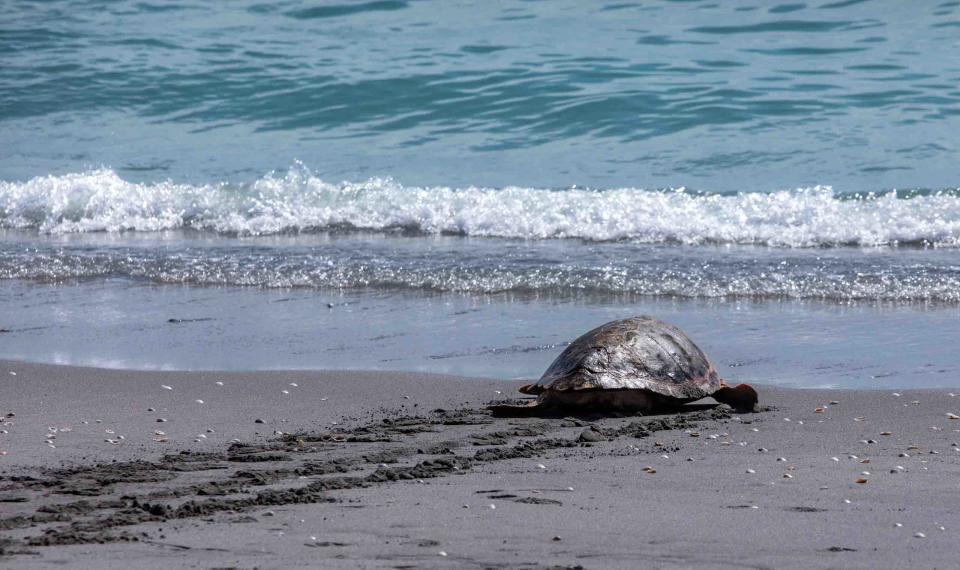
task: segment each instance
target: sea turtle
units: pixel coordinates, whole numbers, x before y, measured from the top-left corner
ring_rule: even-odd
[[[672,410],[685,403],[709,396],[738,410],[752,410],[759,399],[751,386],[743,384],[733,388],[726,385],[704,353],[679,329],[650,316],[644,315],[610,322],[592,330],[573,341],[550,365],[538,382],[519,388],[520,392],[539,396],[535,402],[523,405],[494,405],[489,408],[497,415],[535,415],[561,410],[647,412]]]

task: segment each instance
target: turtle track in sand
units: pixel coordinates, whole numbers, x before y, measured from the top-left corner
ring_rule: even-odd
[[[500,419],[478,409],[438,410],[419,416],[395,416],[359,424],[347,429],[284,434],[264,443],[234,443],[222,452],[183,451],[151,462],[140,461],[51,469],[32,469],[0,477],[0,496],[8,507],[0,521],[0,557],[21,554],[42,546],[133,541],[151,542],[155,538],[136,524],[246,513],[283,505],[339,502],[336,491],[448,476],[488,463],[540,456],[566,448],[597,445],[621,438],[645,438],[658,431],[686,429],[731,418],[725,408],[702,408],[683,413],[648,417],[633,416],[613,418]],[[538,504],[553,504],[517,496],[517,501]],[[583,431],[590,431],[595,437],[583,438]]]

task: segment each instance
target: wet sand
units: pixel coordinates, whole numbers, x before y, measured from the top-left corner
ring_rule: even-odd
[[[761,412],[740,415],[706,400],[681,414],[641,417],[493,418],[483,410],[484,403],[511,396],[518,383],[405,373],[367,372],[164,373],[73,368],[0,361],[0,412],[7,415],[0,442],[0,567],[180,568],[638,568],[803,568],[950,567],[954,564],[960,515],[953,505],[960,473],[960,419],[960,399],[947,390],[794,390],[760,386]]]

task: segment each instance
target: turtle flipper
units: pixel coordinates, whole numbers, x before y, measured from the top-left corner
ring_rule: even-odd
[[[718,402],[728,405],[738,411],[753,411],[758,401],[758,395],[756,391],[752,386],[745,384],[741,384],[735,387],[730,387],[725,385],[711,395]]]
[[[537,416],[542,414],[551,406],[545,405],[540,399],[520,404],[496,404],[487,406],[487,409],[496,417],[524,417]]]

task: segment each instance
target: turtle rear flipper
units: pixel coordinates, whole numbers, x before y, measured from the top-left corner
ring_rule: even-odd
[[[541,415],[549,406],[545,405],[542,400],[530,400],[530,401],[518,404],[495,404],[487,406],[487,409],[492,412],[495,417],[528,417]]]

